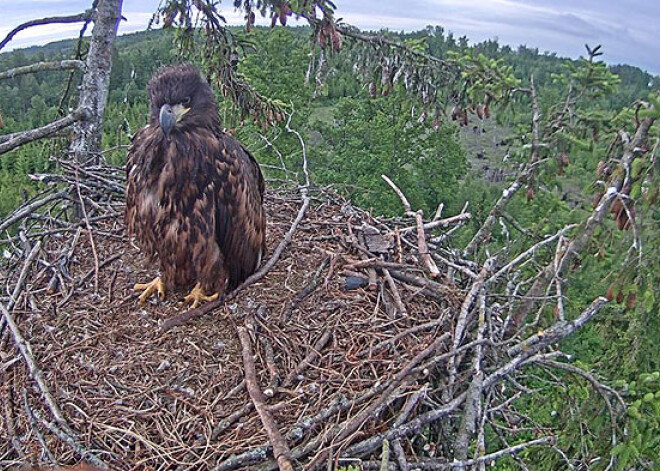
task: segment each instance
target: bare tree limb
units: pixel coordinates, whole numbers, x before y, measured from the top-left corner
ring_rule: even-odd
[[[487,280],[487,284],[490,284],[496,281],[513,268],[521,264],[525,260],[535,254],[540,248],[553,242],[559,238],[564,236],[568,231],[577,227],[577,224],[572,224],[563,228],[552,236],[550,236],[539,242],[520,254],[500,269]]]
[[[50,24],[62,24],[82,22],[88,20],[92,17],[93,11],[91,9],[76,15],[54,17],[50,17],[39,19],[29,21],[18,26],[8,33],[6,37],[0,42],[0,50],[2,50],[13,38],[19,32],[32,27]]]
[[[597,227],[601,225],[613,203],[629,178],[631,165],[636,157],[638,150],[646,139],[650,128],[654,122],[654,118],[644,118],[640,123],[632,139],[624,142],[624,151],[621,164],[624,170],[623,175],[611,182],[609,187],[592,213],[585,223],[580,234],[573,239],[566,248],[562,257],[556,268],[556,274],[554,263],[550,262],[541,272],[527,292],[525,298],[514,312],[512,325],[515,329],[520,326],[534,305],[538,296],[542,294],[554,276],[561,276],[564,270],[577,256],[583,252]]]
[[[438,228],[444,228],[456,225],[464,222],[472,217],[471,213],[467,212],[463,212],[457,215],[441,219],[437,219],[437,218],[430,222],[422,224],[425,230],[432,230]],[[411,226],[400,229],[401,233],[403,234],[417,229],[417,226]]]
[[[470,441],[476,430],[477,420],[482,415],[483,403],[482,405],[483,378],[484,374],[482,370],[481,365],[483,350],[483,346],[479,343],[475,349],[473,364],[474,375],[467,391],[467,395],[466,404],[462,419],[454,445],[455,452],[454,459],[460,461],[466,461],[468,454]],[[486,319],[485,295],[482,290],[478,298],[479,307],[479,325],[477,335],[477,342],[482,340],[486,325]],[[464,466],[459,466],[460,471],[466,468]]]
[[[77,122],[88,120],[91,115],[87,108],[78,108],[67,116],[39,128],[15,134],[13,138],[0,144],[0,155],[27,143],[49,136]]]
[[[293,467],[290,456],[291,454],[290,450],[267,406],[265,398],[258,384],[249,334],[244,326],[237,327],[239,337],[242,347],[242,354],[245,373],[245,381],[246,387],[268,435],[271,444],[273,448],[273,453],[281,471],[293,471]]]
[[[36,210],[49,203],[63,198],[71,191],[67,189],[49,195],[41,199],[20,208],[9,216],[3,221],[0,224],[0,232],[9,227],[16,222],[32,213]]]
[[[0,73],[0,80],[7,79],[12,79],[18,76],[45,71],[65,70],[76,69],[84,71],[85,65],[83,61],[77,60],[61,60],[63,61],[39,62],[27,66],[17,67]]]
[[[475,459],[470,459],[462,461],[456,460],[451,462],[447,462],[436,459],[424,459],[410,463],[414,468],[426,471],[445,471],[457,468],[463,469],[483,463],[489,463],[494,462],[505,456],[511,456],[519,453],[524,450],[533,446],[547,445],[556,442],[555,436],[547,436],[508,447],[499,451],[484,455]],[[364,469],[371,470],[377,469],[380,463],[364,462]]]
[[[424,226],[422,210],[412,211],[411,206],[405,195],[389,177],[383,174],[381,176],[395,192],[402,202],[406,215],[414,218],[416,222],[418,251],[424,265],[432,278],[436,278],[441,274],[431,255],[426,240],[426,236]]]
[[[491,210],[488,216],[480,228],[466,247],[463,252],[463,256],[466,257],[473,255],[477,248],[489,238],[491,234],[492,228],[501,212],[521,187],[528,180],[535,170],[536,165],[530,165],[526,171],[520,173],[518,177],[511,184],[507,189],[503,190],[502,194]]]
[[[38,384],[41,394],[56,420],[61,423],[65,424],[66,422],[62,413],[45,382],[44,376],[37,364],[32,354],[32,350],[30,345],[22,335],[13,317],[4,305],[0,303],[0,310],[14,338],[15,344],[25,360],[31,376]],[[41,243],[37,242],[25,261],[25,266],[29,266],[36,257],[41,247]]]

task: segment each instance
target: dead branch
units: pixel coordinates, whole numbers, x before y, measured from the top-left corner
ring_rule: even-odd
[[[107,464],[92,452],[84,448],[66,424],[52,422],[43,417],[39,411],[35,409],[32,409],[32,414],[52,433],[59,438],[77,453],[95,466],[102,469],[108,469]],[[90,467],[86,468],[81,466],[82,470],[95,468]]]
[[[8,33],[6,37],[0,42],[0,50],[2,50],[13,38],[19,32],[32,27],[50,24],[64,24],[82,22],[87,21],[92,18],[93,10],[91,9],[76,15],[43,18],[29,21],[18,26]]]
[[[427,389],[423,389],[409,396],[408,397],[404,406],[394,422],[393,426],[396,427],[400,426],[408,420],[414,409],[427,393]],[[400,470],[401,471],[409,471],[409,465],[401,440],[397,438],[392,443],[392,444]]]
[[[412,215],[412,211],[411,206],[409,202],[404,194],[392,180],[387,176],[383,174],[381,176],[395,192],[400,199],[404,207],[404,212],[408,215]]]
[[[455,449],[454,460],[459,462],[467,460],[469,446],[472,437],[476,431],[478,418],[482,415],[483,405],[482,401],[483,385],[483,378],[484,374],[481,366],[483,350],[483,346],[479,343],[475,348],[475,353],[473,361],[473,367],[474,373],[473,378],[468,388],[466,404],[454,446]],[[477,341],[482,341],[486,325],[486,319],[485,294],[480,291],[479,298],[479,324],[477,334]],[[459,469],[464,470],[465,466],[460,466]]]
[[[404,194],[390,178],[385,175],[380,175],[382,177],[401,199],[406,215],[414,218],[416,222],[418,251],[424,265],[427,269],[431,277],[435,278],[439,276],[440,272],[432,258],[426,241],[426,237],[423,219],[423,212],[420,210],[413,212],[410,204]]]
[[[444,471],[457,468],[463,469],[483,463],[490,464],[505,456],[511,456],[517,454],[526,449],[531,447],[552,444],[556,442],[556,437],[552,436],[548,436],[511,446],[506,448],[480,457],[475,459],[470,459],[463,461],[458,461],[448,462],[438,459],[421,459],[412,463],[416,469],[427,471]],[[379,469],[380,463],[362,462],[363,469],[370,470]]]
[[[60,61],[40,62],[25,66],[13,68],[0,73],[0,80],[7,79],[12,79],[18,76],[45,71],[67,70],[74,69],[84,71],[84,62],[79,60],[62,60]]]
[[[457,215],[442,219],[437,219],[437,218],[430,222],[423,224],[424,230],[428,231],[439,228],[445,228],[457,225],[462,223],[468,220],[472,217],[471,213],[463,212]],[[401,233],[404,234],[418,229],[416,224],[415,226],[411,226],[400,229]]]
[[[42,452],[45,456],[50,464],[54,464],[57,462],[39,429],[36,418],[33,413],[28,401],[27,393],[24,389],[23,393],[24,407],[27,415],[31,425],[31,427],[41,446]]]
[[[540,113],[536,90],[533,75],[530,76],[530,81],[532,108],[532,131],[531,154],[530,162],[533,164],[539,160],[539,144],[540,134],[539,127]]]
[[[463,252],[463,257],[468,257],[474,254],[474,253],[481,244],[488,240],[491,234],[492,228],[497,218],[503,213],[504,209],[512,198],[522,186],[534,178],[535,172],[539,163],[539,124],[540,114],[532,75],[530,92],[532,99],[532,146],[530,162],[526,171],[520,172],[516,179],[503,193],[491,210],[488,216],[478,231],[474,236]]]
[[[556,233],[535,244],[531,247],[520,254],[500,269],[487,280],[488,284],[495,282],[505,274],[515,267],[519,265],[528,258],[534,255],[542,247],[551,243],[564,236],[569,231],[577,227],[577,224],[572,224],[563,228]]]
[[[56,420],[61,424],[66,424],[66,421],[58,405],[54,399],[46,383],[42,372],[32,354],[32,349],[30,345],[21,333],[13,317],[4,305],[0,302],[0,309],[14,339],[15,344],[26,362],[31,376],[37,384],[44,400]],[[35,259],[42,245],[38,242],[27,257],[25,261],[25,266],[29,266]]]
[[[265,398],[261,390],[258,385],[252,350],[250,344],[250,337],[248,333],[247,328],[240,326],[237,328],[242,347],[242,352],[245,374],[245,381],[248,392],[260,417],[268,436],[273,449],[274,456],[281,471],[293,471],[293,466],[290,457],[291,453],[275,421],[267,407]]]
[[[522,354],[531,352],[533,353],[539,351],[538,345],[544,346],[555,343],[571,334],[580,328],[590,320],[608,301],[603,297],[599,297],[592,302],[590,306],[581,313],[576,319],[569,321],[558,322],[548,329],[532,336],[507,350],[509,357],[515,357]]]
[[[383,275],[392,294],[393,299],[399,314],[403,316],[407,316],[407,310],[402,300],[398,289],[393,278],[390,273],[387,269],[383,269]]]
[[[453,293],[452,287],[432,281],[425,278],[412,275],[394,270],[390,270],[392,277],[402,282],[423,288],[422,294],[434,298],[440,301],[445,300],[444,296]]]
[[[391,383],[381,395],[379,399],[373,402],[358,414],[345,423],[336,437],[333,437],[333,443],[340,443],[351,435],[361,427],[381,407],[387,399],[391,398],[394,393],[408,377],[413,371],[416,366],[435,352],[440,346],[444,344],[445,339],[441,336],[436,339],[421,352],[419,353],[410,361],[396,374]],[[315,459],[308,465],[308,469],[313,469],[316,465],[324,460],[330,450],[327,449],[318,453]]]
[[[612,182],[598,204],[584,224],[581,232],[568,244],[561,259],[556,268],[556,274],[554,263],[550,262],[541,272],[527,292],[524,300],[520,304],[514,313],[512,325],[515,329],[520,326],[534,305],[538,297],[543,293],[554,276],[561,276],[565,268],[579,255],[584,251],[596,229],[600,226],[608,213],[612,204],[628,179],[630,174],[629,170],[637,154],[637,149],[641,148],[643,143],[647,139],[649,130],[654,122],[654,118],[644,118],[637,127],[634,137],[624,144],[624,151],[621,164],[624,170],[623,174]]]
[[[78,108],[67,116],[44,126],[32,130],[21,132],[11,139],[0,144],[0,155],[28,143],[47,137],[77,122],[86,120],[90,118],[90,111],[86,108]]]
[[[9,382],[5,372],[10,368],[11,364],[0,366],[0,378],[5,399],[3,401],[3,407],[5,430],[12,447],[15,452],[17,457],[24,461],[25,458],[25,453],[22,448],[22,444],[17,435],[14,417],[14,396],[13,385]],[[15,358],[14,363],[20,361],[20,356]]]
[[[293,382],[308,366],[313,364],[320,354],[321,350],[325,347],[332,336],[332,330],[325,330],[319,338],[310,349],[310,350],[301,363],[292,371],[287,375],[282,385],[284,387],[290,386]]]
[[[508,188],[504,190],[502,194],[491,210],[488,216],[478,231],[463,251],[463,257],[469,257],[474,254],[477,248],[489,238],[493,227],[500,213],[506,206],[512,198],[527,180],[532,173],[530,168],[528,171],[521,173],[518,177]]]
[[[454,331],[453,350],[458,349],[462,342],[464,334],[469,318],[468,316],[471,311],[472,306],[474,302],[481,294],[486,278],[489,274],[494,264],[494,258],[489,258],[472,285],[470,291],[463,301]],[[449,383],[451,386],[454,382],[456,374],[456,361],[455,357],[451,357],[449,361]]]
[[[95,267],[94,276],[94,292],[98,294],[99,278],[99,260],[94,239],[93,232],[89,219],[86,208],[85,203],[82,197],[80,188],[80,184],[77,172],[76,173],[76,189],[80,205],[80,207],[87,230],[87,234],[89,238],[91,248],[94,259],[94,269]]]

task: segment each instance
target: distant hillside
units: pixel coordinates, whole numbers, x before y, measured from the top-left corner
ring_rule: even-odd
[[[254,52],[241,59],[239,69],[253,86],[266,96],[296,105],[298,116],[309,121],[315,136],[323,135],[322,145],[316,146],[316,178],[319,183],[339,183],[355,201],[395,211],[399,203],[394,199],[385,205],[381,199],[379,172],[369,168],[365,160],[361,168],[352,168],[360,161],[349,157],[361,153],[378,164],[385,161],[382,171],[403,171],[401,178],[417,179],[430,177],[429,173],[410,165],[402,166],[395,163],[398,157],[381,145],[384,135],[369,141],[360,138],[369,133],[377,134],[376,129],[366,128],[355,134],[356,141],[342,148],[346,142],[337,137],[347,135],[338,127],[346,126],[349,133],[363,124],[362,118],[375,127],[374,116],[383,116],[413,105],[402,99],[396,106],[392,100],[379,100],[367,105],[370,98],[361,79],[356,76],[350,50],[330,57],[325,85],[316,91],[304,86],[303,80],[307,69],[310,29],[306,27],[286,28],[256,28],[247,36],[242,27],[233,27],[233,32],[259,45]],[[116,43],[107,112],[104,144],[118,149],[107,154],[109,161],[121,164],[126,153],[120,146],[128,143],[128,137],[145,122],[147,111],[146,83],[158,67],[179,60],[173,31],[159,29],[120,36]],[[0,81],[0,111],[5,125],[0,133],[11,133],[45,124],[76,105],[76,87],[68,85],[80,83],[76,75],[70,82],[68,71],[20,76],[13,80]],[[501,59],[512,66],[515,74],[525,85],[533,73],[537,87],[544,89],[549,101],[560,91],[553,82],[553,76],[575,61],[522,46],[516,49],[501,45],[494,39],[470,46],[466,37],[457,38],[440,27],[429,28],[406,34],[387,33],[397,40],[416,44],[437,57],[446,58],[450,52],[464,52],[471,50],[491,58]],[[30,190],[27,173],[48,169],[46,143],[38,143],[3,157],[0,161],[0,182],[8,182],[0,193],[0,216],[19,201],[20,187]],[[500,114],[497,119],[503,126],[491,125],[486,136],[463,131],[461,141],[474,168],[488,179],[495,173],[500,174],[501,161],[506,148],[496,146],[503,136],[504,130],[527,124],[527,117]],[[618,110],[631,105],[636,99],[645,99],[652,88],[658,88],[660,81],[637,67],[625,66],[609,67],[622,79],[617,91],[593,104],[603,109]],[[26,48],[0,54],[0,71],[44,60],[72,58],[77,41],[64,39],[44,46]],[[431,209],[442,198],[450,205],[459,199],[449,186],[439,193],[429,180],[427,189],[421,186],[417,204]],[[442,152],[424,140],[425,132],[416,129],[414,143],[422,143],[430,154]],[[228,128],[240,123],[228,106],[221,111]],[[344,110],[365,112],[352,123]],[[457,163],[454,170],[459,180],[465,166]],[[240,126],[240,131],[253,138],[255,130]],[[267,160],[274,157],[262,151],[261,158]],[[347,159],[343,164],[337,164],[343,152]],[[324,116],[317,126],[312,122]],[[346,104],[341,100],[358,100]],[[447,136],[452,134],[448,124]],[[334,140],[327,136],[337,134]]]

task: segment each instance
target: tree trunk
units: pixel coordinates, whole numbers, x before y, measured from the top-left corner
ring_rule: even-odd
[[[88,108],[91,112],[91,118],[74,124],[74,138],[71,144],[70,151],[79,163],[88,162],[91,157],[95,157],[95,162],[100,154],[105,105],[107,101],[112,63],[112,47],[117,34],[117,30],[120,19],[123,0],[99,0],[94,17],[94,25],[89,49],[86,62],[86,70],[82,82],[79,101],[79,107]]]

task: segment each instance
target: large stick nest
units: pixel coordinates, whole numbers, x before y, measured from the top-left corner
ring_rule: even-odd
[[[4,323],[0,348],[0,375],[3,381],[0,444],[0,461],[11,464],[52,462],[72,464],[83,459],[118,469],[277,469],[268,432],[246,388],[246,361],[255,365],[258,387],[267,398],[267,408],[288,447],[285,460],[315,468],[352,457],[362,458],[365,469],[386,438],[393,441],[398,466],[424,466],[426,456],[428,468],[444,469],[454,449],[425,444],[442,436],[465,437],[465,454],[482,393],[518,369],[534,355],[578,327],[564,321],[520,344],[517,334],[502,342],[506,329],[498,315],[486,307],[482,285],[494,266],[467,261],[435,246],[437,263],[448,263],[434,280],[427,251],[420,212],[400,221],[374,218],[333,194],[318,191],[286,250],[267,274],[209,313],[168,329],[161,328],[186,310],[176,304],[184,293],[168,293],[167,300],[138,305],[132,285],[152,279],[156,271],[124,233],[120,170],[102,166],[79,169],[62,161],[63,174],[34,177],[54,187],[8,216],[20,225],[8,239],[1,280],[8,293],[19,292],[18,299],[6,297],[18,330],[9,332]],[[268,247],[272,251],[290,230],[308,192],[282,189],[267,193]],[[512,409],[516,391],[487,394],[500,413]],[[31,372],[14,347],[19,330],[38,369]],[[237,331],[246,327],[254,356],[245,360]],[[56,405],[45,400],[48,392],[34,379],[42,375]],[[84,216],[81,222],[68,221],[76,207]],[[43,244],[33,261],[28,258],[38,239]],[[529,445],[551,442],[552,436],[531,441]],[[513,454],[525,447],[519,446],[498,455]],[[488,462],[482,451],[478,461]],[[58,405],[64,420],[57,419]]]

